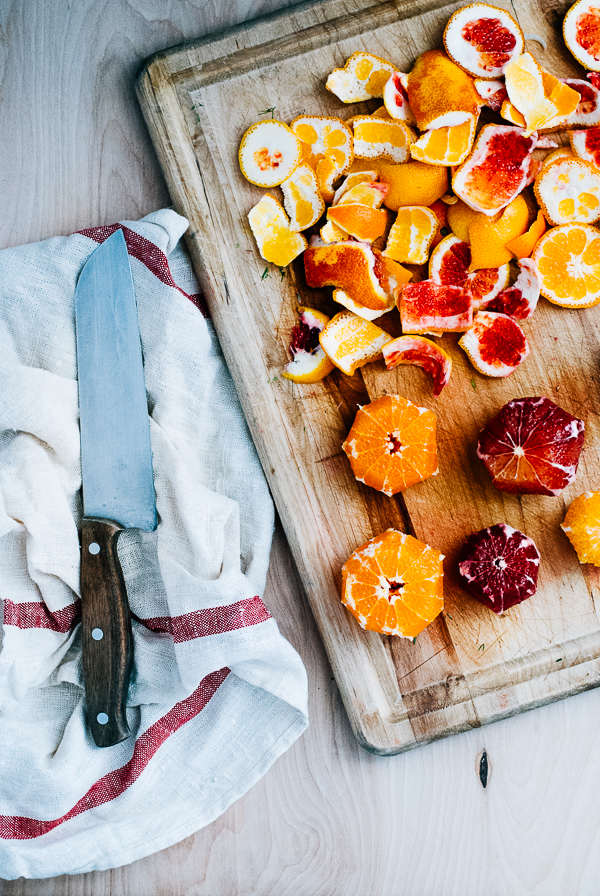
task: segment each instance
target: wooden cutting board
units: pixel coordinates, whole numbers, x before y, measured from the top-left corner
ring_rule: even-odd
[[[581,566],[559,525],[570,502],[583,491],[600,487],[600,432],[599,409],[600,307],[582,311],[561,310],[542,299],[533,318],[524,325],[532,350],[525,364],[506,380],[489,379],[474,372],[452,334],[441,339],[455,364],[450,382],[439,399],[432,399],[430,380],[417,368],[402,367],[388,373],[381,360],[348,377],[337,371],[317,385],[295,385],[281,377],[298,301],[336,313],[328,293],[307,289],[299,266],[284,274],[260,258],[246,216],[264,192],[245,181],[236,162],[238,145],[244,130],[274,107],[274,117],[288,122],[301,113],[347,117],[376,108],[378,101],[346,107],[323,88],[327,74],[356,50],[374,51],[407,72],[420,52],[441,45],[442,28],[460,3],[326,0],[304,5],[151,57],[138,78],[138,94],[176,209],[189,219],[188,243],[205,296],[355,734],[364,748],[391,755],[600,685],[600,627],[595,605],[600,595],[597,569]],[[340,603],[341,566],[357,547],[390,526],[408,531],[445,553],[445,611],[415,641],[364,632]],[[558,497],[510,496],[496,490],[474,452],[479,429],[512,398],[545,395],[586,423],[585,444],[577,480]],[[391,499],[355,481],[341,446],[358,406],[387,393],[400,393],[437,414],[440,474]],[[456,583],[455,556],[467,534],[502,521],[522,530],[534,539],[542,556],[537,595],[499,618],[463,593]],[[560,24],[569,3],[516,0],[514,8],[524,32],[542,39],[529,44],[541,65],[559,76],[584,76],[562,43]]]

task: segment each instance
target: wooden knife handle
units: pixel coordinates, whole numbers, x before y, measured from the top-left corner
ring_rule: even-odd
[[[132,639],[130,614],[125,585],[117,553],[117,539],[123,527],[111,521],[84,517],[80,531],[81,549],[81,571],[80,575],[83,665],[87,719],[96,745],[100,747],[112,746],[126,739],[130,734],[125,710],[132,659]]]

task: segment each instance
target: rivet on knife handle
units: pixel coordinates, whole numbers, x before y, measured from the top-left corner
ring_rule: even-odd
[[[132,640],[130,615],[125,585],[116,549],[118,536],[124,527],[111,521],[84,517],[81,528],[81,572],[80,577],[82,613],[83,662],[88,723],[95,742],[99,747],[112,746],[127,738],[130,734],[125,711],[132,656]]]

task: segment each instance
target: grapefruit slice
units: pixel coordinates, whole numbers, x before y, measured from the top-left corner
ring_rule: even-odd
[[[350,103],[368,100],[374,97],[381,97],[386,83],[391,73],[396,71],[396,67],[381,57],[360,51],[352,54],[346,62],[344,68],[334,70],[328,77],[325,87],[345,103]]]
[[[513,59],[523,52],[525,44],[523,33],[514,18],[504,10],[485,3],[474,3],[460,9],[451,16],[444,33],[444,45],[449,56],[466,71],[480,79],[498,79],[502,74],[505,66]]]
[[[405,285],[402,291],[399,306],[403,334],[426,334],[439,335],[444,332],[463,332],[473,325],[473,303],[470,295],[462,286],[442,285],[431,279]]]
[[[502,522],[468,536],[457,557],[459,580],[464,590],[498,615],[531,597],[536,592],[540,560],[540,554],[533,540],[520,531]]]
[[[454,166],[462,163],[468,155],[472,147],[475,138],[476,116],[471,116],[465,123],[449,127],[443,127],[428,131],[419,137],[417,141],[411,145],[410,152],[413,159],[432,165]]]
[[[557,160],[543,168],[535,179],[534,190],[536,198],[545,216],[551,224],[558,225],[572,223],[585,223],[590,224],[600,219],[600,171],[593,164],[578,158]]]
[[[239,148],[239,162],[242,173],[250,183],[263,187],[272,187],[280,184],[289,177],[300,163],[302,158],[302,149],[300,141],[287,125],[277,120],[266,120],[254,124],[243,135]]]
[[[414,133],[404,121],[376,119],[369,116],[355,116],[353,120],[354,136],[354,154],[357,159],[378,159],[387,160],[395,164],[403,163],[410,157],[410,147],[414,139]]]
[[[373,323],[358,316],[348,310],[335,315],[327,324],[319,336],[320,345],[330,360],[347,375],[352,376],[358,368],[379,357],[383,346],[394,338]]]
[[[320,345],[318,337],[330,319],[320,311],[300,306],[299,311],[299,323],[292,329],[290,344],[290,350],[293,360],[286,365],[282,372],[283,377],[297,383],[314,383],[320,381],[334,369],[334,365],[326,355]]]
[[[352,426],[342,447],[348,457],[354,474],[357,480],[389,496],[399,492],[438,473],[436,442],[436,417],[430,410],[416,405],[400,395],[386,395],[359,409]]]
[[[410,125],[415,125],[416,121],[410,106],[406,87],[408,75],[398,72],[393,72],[386,83],[383,92],[383,97],[384,107],[390,118],[404,121]]]
[[[504,314],[485,310],[477,312],[473,320],[473,326],[459,339],[459,344],[467,354],[474,367],[482,374],[494,377],[506,377],[513,373],[527,357],[530,351],[528,342],[519,324],[512,318]]]
[[[565,44],[573,55],[587,70],[600,71],[600,9],[594,0],[578,0],[568,11],[563,21],[563,33]]]
[[[325,210],[325,203],[319,191],[315,172],[306,162],[297,167],[290,177],[281,184],[285,209],[290,218],[290,228],[294,231],[302,231],[310,227],[317,222]]]
[[[490,302],[509,284],[510,274],[510,264],[505,264],[495,268],[485,269],[469,272],[471,261],[471,250],[469,245],[453,234],[449,234],[432,252],[429,264],[429,277],[441,285],[450,285],[462,287],[471,297],[474,311],[484,307],[486,303]]]
[[[580,563],[590,563],[596,566],[600,566],[600,492],[588,492],[577,497],[571,504],[561,527],[569,539],[577,554]]]
[[[269,194],[265,194],[261,199],[248,213],[248,219],[262,257],[267,261],[282,267],[286,266],[295,258],[304,252],[307,247],[307,241],[303,235],[292,230],[286,212],[277,200]]]
[[[443,554],[410,536],[390,528],[356,550],[342,567],[342,602],[363,629],[413,639],[443,610]]]
[[[526,137],[522,129],[510,126],[489,124],[483,127],[477,137],[471,154],[455,173],[452,180],[453,192],[473,209],[491,216],[509,204],[529,182],[533,162],[532,153],[537,141],[536,133]]]
[[[383,255],[396,261],[420,264],[426,263],[428,259],[430,246],[438,229],[438,219],[434,212],[428,208],[419,206],[409,206],[399,209],[396,219],[390,230]]]
[[[514,400],[505,405],[495,417],[485,425],[479,436],[477,454],[485,465],[496,487],[502,491],[511,493],[556,496],[575,479],[584,439],[584,423],[544,397],[528,397]]]
[[[478,116],[481,99],[474,86],[473,79],[457,65],[441,50],[429,50],[419,56],[407,79],[407,91],[410,105],[416,120],[419,130],[424,131],[441,127],[460,125]]]
[[[541,294],[552,303],[569,308],[587,308],[600,303],[600,234],[596,227],[582,224],[572,224],[553,228],[547,231],[538,242],[534,250],[532,258],[537,267],[541,282]]]
[[[382,351],[387,370],[391,370],[399,365],[415,365],[420,367],[433,378],[433,397],[438,397],[449,380],[452,368],[452,361],[449,355],[433,341],[417,335],[405,335],[395,339],[384,346]]]

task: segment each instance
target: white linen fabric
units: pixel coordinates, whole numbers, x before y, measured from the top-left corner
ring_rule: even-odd
[[[0,879],[34,878],[118,867],[177,842],[218,817],[236,799],[246,792],[303,731],[308,723],[306,674],[299,656],[281,634],[260,598],[265,583],[273,528],[274,508],[211,323],[203,315],[193,272],[179,241],[189,223],[169,209],[142,219],[0,252],[0,663]],[[117,746],[97,749],[85,724],[81,661],[78,524],[82,514],[73,292],[80,272],[93,250],[119,226],[123,228],[130,256],[144,356],[159,525],[153,534],[130,529],[119,536],[118,548],[133,617],[134,667],[126,709],[132,736]]]

